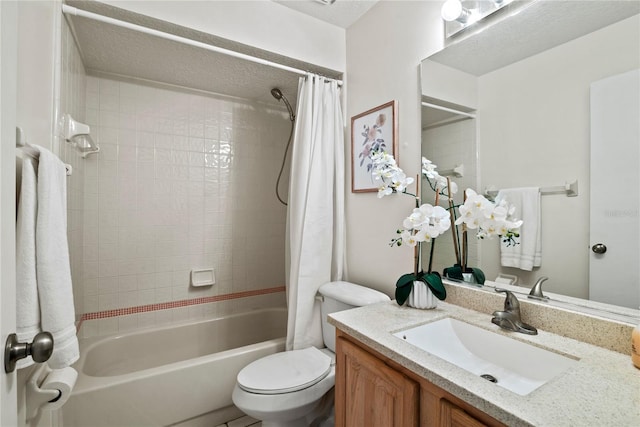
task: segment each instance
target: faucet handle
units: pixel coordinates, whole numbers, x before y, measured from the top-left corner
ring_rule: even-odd
[[[516,296],[510,291],[506,289],[500,288],[495,288],[495,292],[504,293],[506,294],[504,305],[504,310],[510,312],[519,312],[520,308],[519,306],[519,302]]]
[[[538,279],[532,288],[528,296],[528,298],[539,300],[548,301],[549,297],[543,295],[542,288],[542,283],[547,280],[548,280],[548,277],[544,276]]]

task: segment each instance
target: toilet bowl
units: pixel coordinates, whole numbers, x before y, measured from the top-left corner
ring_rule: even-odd
[[[233,401],[238,408],[254,418],[263,420],[263,426],[308,426],[315,419],[322,416],[323,409],[330,412],[331,408],[322,399],[335,385],[335,355],[328,349],[319,350],[313,347],[305,349],[279,353],[263,358],[249,365],[240,372],[233,393]]]
[[[263,427],[306,427],[310,425],[333,426],[333,388],[335,384],[335,328],[326,321],[327,314],[361,306],[390,300],[388,296],[380,292],[347,282],[331,282],[320,287],[323,338],[326,348],[319,349],[312,347],[269,355],[246,366],[238,375],[232,398],[235,405],[246,414],[262,421]]]

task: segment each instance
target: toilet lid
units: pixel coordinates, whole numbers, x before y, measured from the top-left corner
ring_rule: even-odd
[[[241,370],[237,377],[238,386],[246,391],[258,394],[278,394],[292,392],[307,388],[315,384],[327,376],[331,369],[331,358],[316,348],[310,346],[309,348],[278,353],[267,356],[251,363]]]

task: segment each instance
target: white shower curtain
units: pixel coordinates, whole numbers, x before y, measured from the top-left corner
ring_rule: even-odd
[[[344,163],[344,128],[340,104],[340,89],[336,82],[316,75],[309,74],[300,78],[298,91],[297,116],[292,154],[289,197],[287,219],[287,289],[288,309],[287,350],[306,348],[310,346],[323,347],[319,308],[316,298],[317,289],[324,283],[343,278],[345,264]]]

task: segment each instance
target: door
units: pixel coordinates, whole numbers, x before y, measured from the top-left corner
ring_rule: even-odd
[[[15,332],[15,200],[15,176],[16,98],[16,73],[17,55],[16,51],[17,29],[17,1],[0,1],[0,320],[0,341],[4,344],[9,334]],[[2,372],[0,376],[0,426],[17,426],[16,373],[6,374]]]
[[[637,309],[640,305],[640,229],[639,225],[640,169],[638,165],[640,157],[640,70],[635,70],[591,83],[591,153],[590,268],[589,299]]]

